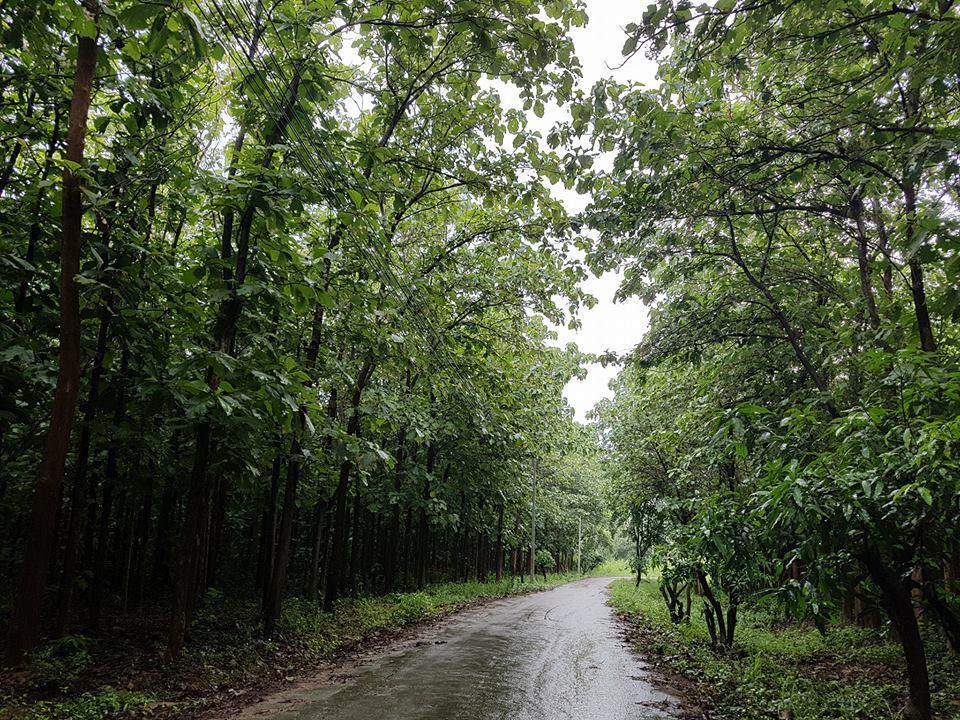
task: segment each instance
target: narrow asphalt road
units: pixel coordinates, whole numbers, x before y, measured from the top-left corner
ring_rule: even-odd
[[[506,599],[461,613],[412,637],[323,675],[301,683],[246,709],[240,716],[247,719],[295,720],[639,720],[670,717],[677,701],[653,686],[643,665],[620,638],[613,613],[606,604],[607,578],[581,580],[549,591]]]

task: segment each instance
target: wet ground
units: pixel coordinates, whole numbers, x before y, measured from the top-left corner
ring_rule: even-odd
[[[674,699],[652,685],[644,665],[621,640],[616,620],[606,602],[606,587],[611,580],[601,578],[578,581],[552,590],[506,599],[461,613],[414,636],[316,678],[301,683],[243,711],[242,719],[294,720],[638,720],[673,717]]]

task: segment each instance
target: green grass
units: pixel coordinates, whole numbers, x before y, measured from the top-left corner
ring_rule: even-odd
[[[429,586],[419,592],[399,593],[381,597],[359,598],[344,600],[337,607],[334,613],[325,613],[309,602],[292,600],[286,604],[280,632],[304,642],[313,656],[322,656],[354,644],[380,632],[447,615],[476,602],[546,589],[578,578],[575,574],[549,574],[545,582],[542,576],[522,584],[517,580],[504,579],[500,582],[486,582],[446,583]]]
[[[645,581],[636,589],[632,581],[622,580],[612,584],[610,604],[630,618],[636,627],[639,649],[682,675],[698,682],[702,702],[723,716],[745,720],[777,717],[781,712],[792,711],[796,720],[855,720],[897,718],[904,701],[905,684],[899,647],[876,631],[838,625],[830,628],[824,636],[811,626],[787,624],[761,610],[741,609],[734,650],[724,653],[712,651],[699,604],[694,607],[692,622],[678,626],[672,624],[655,582]],[[960,666],[934,637],[928,643],[935,705],[941,718],[960,719]]]
[[[550,588],[579,578],[574,574],[553,574],[520,584],[519,580],[436,584],[414,592],[342,600],[331,614],[322,611],[316,604],[294,598],[286,601],[277,636],[269,641],[261,638],[258,607],[210,593],[201,607],[191,629],[189,641],[178,662],[161,663],[166,616],[130,619],[131,627],[119,627],[113,636],[94,639],[75,635],[45,644],[32,655],[27,675],[14,686],[0,686],[0,720],[100,720],[129,717],[165,718],[201,712],[225,693],[297,675],[334,654],[381,634],[450,614],[477,602]]]
[[[154,696],[148,693],[121,691],[106,686],[95,692],[85,692],[73,697],[62,700],[42,700],[26,703],[14,700],[6,707],[0,707],[0,717],[10,717],[19,720],[102,720],[106,718],[117,718],[138,711],[154,701]]]
[[[630,576],[632,571],[627,561],[618,559],[607,559],[598,565],[589,572],[589,575],[593,577],[609,577]]]

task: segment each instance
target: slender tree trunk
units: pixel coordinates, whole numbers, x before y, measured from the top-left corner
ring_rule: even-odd
[[[215,586],[217,582],[222,551],[223,533],[229,496],[228,477],[221,475],[217,480],[213,495],[214,503],[211,515],[211,530],[210,534],[211,540],[209,544],[207,556],[208,560],[204,575],[203,587],[207,588]]]
[[[153,494],[153,479],[152,474],[148,480],[146,490],[143,497],[136,525],[136,546],[135,551],[136,563],[133,575],[133,587],[131,599],[131,608],[136,609],[140,607],[143,598],[145,587],[146,570],[150,541],[152,522]]]
[[[21,578],[10,618],[6,660],[12,665],[19,665],[26,651],[35,646],[40,636],[40,616],[44,588],[54,542],[55,518],[75,411],[81,373],[80,360],[81,325],[80,320],[79,288],[74,278],[79,273],[82,244],[82,205],[80,177],[67,167],[63,175],[62,237],[60,255],[60,304],[59,371],[50,420],[34,493]],[[69,120],[66,160],[79,165],[83,163],[86,129],[97,57],[97,46],[95,38],[81,37],[78,41],[77,59]],[[95,21],[98,8],[94,6],[93,11]]]
[[[213,427],[210,420],[203,420],[195,428],[195,445],[193,467],[189,481],[189,506],[181,538],[181,558],[175,586],[173,611],[168,638],[166,656],[171,659],[179,654],[197,597],[197,574],[204,572],[208,548],[210,490],[207,476]],[[243,214],[238,225],[236,255],[232,256],[232,249],[227,242],[222,248],[225,260],[234,257],[233,269],[225,264],[224,279],[229,289],[227,296],[219,305],[213,333],[215,350],[230,355],[234,350],[237,325],[243,308],[243,298],[239,292],[247,273],[250,235],[256,210],[263,197],[263,191],[255,186],[248,195]],[[285,91],[283,102],[271,133],[267,140],[261,170],[265,172],[272,164],[275,145],[283,138],[297,99],[300,77],[298,68]],[[207,371],[206,383],[213,391],[219,387],[220,378],[212,365]]]
[[[347,576],[348,580],[348,589],[354,591],[359,590],[359,572],[360,556],[363,532],[362,521],[362,500],[361,485],[358,468],[354,473],[354,481],[351,542]]]
[[[340,595],[343,570],[343,564],[347,551],[348,520],[347,503],[349,491],[349,482],[352,463],[346,458],[341,464],[338,484],[334,497],[335,508],[333,538],[324,597],[324,610],[331,611]],[[372,376],[376,364],[369,358],[361,366],[355,385],[350,407],[350,414],[347,425],[347,433],[355,437],[359,437],[360,427],[360,415],[359,408],[363,391]]]
[[[186,514],[179,544],[180,558],[176,572],[174,594],[174,606],[168,638],[167,656],[170,660],[178,655],[185,637],[189,618],[189,610],[193,603],[197,575],[202,561],[204,526],[208,514],[209,492],[205,477],[209,458],[211,426],[209,422],[202,422],[195,428],[193,469],[189,481],[186,502]]]
[[[256,579],[256,586],[263,591],[262,608],[266,608],[268,603],[267,592],[270,577],[272,577],[276,535],[275,526],[276,511],[279,494],[282,463],[282,456],[279,449],[272,460],[270,485],[265,496],[261,522],[259,557]]]
[[[929,720],[932,716],[929,680],[925,651],[917,620],[914,611],[909,588],[892,572],[887,568],[878,552],[871,550],[864,557],[867,569],[883,595],[884,604],[895,630],[903,652],[908,678],[909,702],[904,714],[911,720]]]
[[[103,596],[107,585],[106,558],[110,524],[112,517],[114,494],[118,487],[118,474],[119,450],[116,438],[111,436],[108,446],[105,473],[102,489],[102,496],[96,547],[94,558],[93,579],[91,589],[90,614],[90,625],[95,629],[99,627],[103,602]],[[125,348],[121,357],[121,365],[118,380],[119,393],[113,419],[113,428],[119,427],[125,414],[126,394],[124,390],[129,359],[129,351]]]
[[[496,580],[499,584],[503,577],[504,554],[503,531],[504,507],[501,502],[498,509],[497,537],[496,546]]]
[[[288,463],[279,535],[277,545],[276,559],[268,586],[267,603],[264,614],[264,632],[267,637],[272,636],[276,628],[276,624],[280,617],[282,606],[282,597],[289,560],[293,525],[296,509],[296,493],[299,480],[301,447],[295,440],[291,453],[291,458]]]
[[[311,540],[311,555],[307,586],[307,597],[312,601],[317,601],[318,592],[321,575],[321,564],[325,545],[328,510],[328,503],[324,500],[318,500],[313,509]]]
[[[934,352],[938,349],[933,331],[928,308],[925,289],[923,267],[915,255],[909,261],[911,283],[910,283],[921,349],[928,352]],[[916,190],[911,184],[907,184],[904,191],[906,218],[906,242],[908,247],[913,244],[916,233],[916,223],[917,201]]]
[[[384,589],[387,594],[395,589],[396,579],[397,558],[400,542],[400,499],[406,450],[406,427],[402,427],[398,432],[397,441],[397,453],[393,485],[395,501],[392,507],[388,537],[385,547],[384,567],[385,581]]]
[[[106,574],[106,560],[109,532],[109,527],[112,517],[117,475],[117,452],[115,447],[111,444],[107,457],[105,476],[102,487],[102,492],[93,566],[93,578],[91,586],[89,616],[90,626],[95,629],[99,627],[101,617],[104,591],[107,583]]]
[[[891,295],[893,291],[893,285],[892,260],[890,257],[890,248],[889,237],[884,218],[882,209],[878,200],[873,198],[871,204],[871,209],[879,240],[879,249],[881,253],[886,259],[881,276],[883,289],[887,296]]]
[[[285,582],[296,508],[296,497],[302,464],[302,448],[300,438],[305,431],[307,410],[301,406],[296,419],[298,429],[293,439],[288,464],[284,498],[284,506],[279,533],[280,539],[277,549],[277,557],[274,563],[264,607],[265,632],[268,637],[273,634],[276,622],[280,617]],[[311,338],[306,352],[305,365],[308,375],[312,375],[318,357],[324,318],[324,306],[318,302],[313,315]],[[316,590],[316,571],[319,558],[318,538],[315,537],[311,566],[311,599]],[[336,393],[332,391],[328,411],[332,418],[336,413]],[[315,529],[321,516],[315,507]],[[326,260],[326,270],[329,277],[330,261]],[[307,381],[312,386],[312,377]]]
[[[119,549],[122,553],[122,561],[120,581],[120,613],[126,613],[129,609],[131,579],[133,572],[134,535],[134,523],[140,499],[135,494],[131,493],[123,517],[123,527],[120,540]]]
[[[52,165],[53,156],[60,141],[60,126],[61,114],[59,104],[55,104],[52,133],[44,154],[44,159],[39,180],[39,184],[31,213],[34,219],[30,227],[28,235],[28,243],[24,259],[28,264],[33,265],[43,228],[41,220],[41,214],[46,191],[45,184]],[[19,286],[15,302],[15,312],[19,315],[26,311],[29,288],[29,279],[24,277]]]
[[[151,574],[154,587],[164,587],[170,583],[170,551],[174,541],[174,535],[173,531],[175,510],[177,502],[177,485],[175,476],[170,476],[163,489],[157,524],[157,531],[154,543],[154,553]],[[175,433],[171,441],[172,451],[175,458],[179,453],[179,434]]]
[[[873,285],[867,232],[864,217],[864,208],[863,203],[859,196],[855,196],[851,203],[851,213],[855,221],[857,232],[857,257],[861,292],[866,306],[868,320],[871,327],[876,330],[880,327],[880,320]]]
[[[93,365],[91,370],[88,394],[84,406],[71,495],[70,511],[62,572],[57,624],[57,635],[68,633],[83,520],[87,514],[88,484],[88,467],[93,425],[96,415],[107,342],[110,317],[112,313],[113,293],[102,310]]]
[[[344,554],[346,554],[347,504],[351,463],[345,459],[341,464],[338,484],[334,496],[334,502],[335,512],[334,516],[332,544],[324,597],[324,609],[329,612],[333,610],[339,597]]]
[[[401,579],[403,583],[407,584],[410,572],[410,562],[412,558],[413,544],[413,509],[408,505],[405,514],[403,537],[403,554],[401,568]]]

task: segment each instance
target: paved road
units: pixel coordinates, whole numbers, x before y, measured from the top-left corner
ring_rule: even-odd
[[[652,686],[643,665],[621,641],[612,612],[605,602],[608,579],[586,579],[548,591],[504,600],[461,613],[413,637],[321,677],[300,684],[243,711],[242,718],[280,720],[639,720],[671,717],[668,709],[677,707],[672,698]]]

